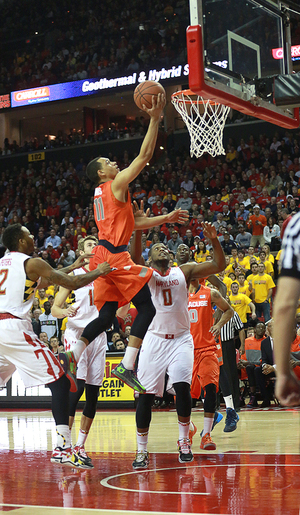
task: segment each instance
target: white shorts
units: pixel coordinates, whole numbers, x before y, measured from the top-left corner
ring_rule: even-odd
[[[186,333],[174,339],[165,339],[151,333],[147,332],[142,344],[138,365],[137,376],[142,385],[146,388],[146,393],[151,393],[161,397],[163,396],[165,381],[165,374],[168,374],[167,390],[171,390],[173,384],[179,382],[186,382],[191,384],[193,367],[194,349],[193,340],[190,333]]]
[[[8,381],[16,369],[17,369],[24,383],[25,387],[30,387],[48,384],[54,382],[65,373],[52,352],[47,346],[38,339],[37,335],[33,332],[32,325],[30,321],[15,319],[0,320],[0,386],[4,386]]]
[[[83,352],[79,360],[77,370],[77,379],[82,379],[88,384],[97,386],[101,386],[104,375],[106,354],[107,338],[106,333],[103,332],[89,344]],[[80,337],[84,329],[67,328],[64,333],[64,342],[65,350],[70,350],[76,343],[76,342]]]

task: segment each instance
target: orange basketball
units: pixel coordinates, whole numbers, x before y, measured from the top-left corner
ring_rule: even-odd
[[[134,100],[138,108],[142,109],[143,104],[148,108],[152,108],[152,96],[156,96],[160,93],[166,95],[165,90],[159,82],[149,80],[141,83],[135,88],[134,93]]]

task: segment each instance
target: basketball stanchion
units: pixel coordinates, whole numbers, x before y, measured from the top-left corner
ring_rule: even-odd
[[[195,94],[190,90],[184,90],[172,93],[171,101],[185,123],[189,132],[191,141],[190,148],[190,155],[199,158],[205,153],[209,153],[213,157],[225,154],[225,150],[223,146],[223,133],[226,120],[230,110],[230,107],[209,100]]]

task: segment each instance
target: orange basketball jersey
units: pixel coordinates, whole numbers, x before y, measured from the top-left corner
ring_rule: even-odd
[[[214,337],[209,331],[214,322],[213,317],[213,310],[211,304],[211,289],[205,286],[201,286],[199,290],[195,293],[189,293],[189,299],[188,306],[191,324],[190,329],[194,342],[194,347],[195,349],[211,347],[216,345]]]
[[[126,202],[122,202],[116,199],[111,189],[112,181],[109,181],[96,187],[94,194],[94,215],[98,230],[98,236],[99,240],[106,240],[116,247],[123,245],[127,245],[134,229],[134,218],[129,194]]]

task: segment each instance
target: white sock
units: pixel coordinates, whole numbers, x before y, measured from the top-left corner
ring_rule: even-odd
[[[148,431],[144,433],[139,433],[137,430],[136,434],[137,440],[137,448],[138,452],[147,450],[148,438],[149,431]]]
[[[73,352],[75,360],[78,362],[80,357],[82,353],[85,349],[86,348],[86,344],[81,340],[77,340],[76,344],[71,348],[72,353]]]
[[[127,346],[124,357],[123,356],[122,362],[124,366],[127,370],[133,370],[134,368],[135,362],[139,349],[134,347],[131,347]]]
[[[214,419],[212,416],[212,418],[204,416],[204,423],[203,436],[208,433],[210,434],[211,432]]]
[[[68,425],[64,425],[62,424],[56,426],[57,440],[57,444],[56,446],[61,448],[64,449],[71,447],[71,433],[69,428]]]
[[[230,395],[225,397],[224,396],[225,406],[226,404],[226,409],[229,408],[235,409],[234,408],[233,398],[232,395]]]
[[[82,446],[84,445],[88,435],[88,431],[84,431],[81,429],[80,428],[77,441],[76,446]]]
[[[184,423],[178,420],[179,434],[179,440],[186,439],[188,438],[190,425],[190,421],[186,423]]]

